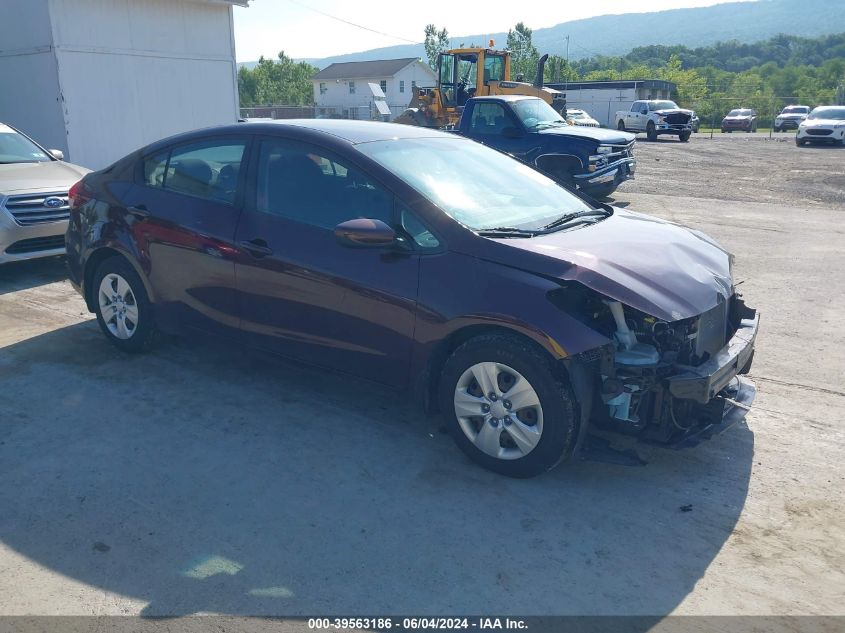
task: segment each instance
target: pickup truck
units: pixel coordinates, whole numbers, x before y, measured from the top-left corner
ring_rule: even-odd
[[[540,98],[520,95],[501,95],[469,98],[465,105],[455,132],[510,155],[544,173],[565,186],[576,188],[593,197],[609,196],[623,181],[633,178],[636,163],[633,154],[635,135],[619,131],[570,125],[548,104]]]
[[[692,125],[693,111],[679,108],[673,101],[663,100],[641,100],[633,102],[629,110],[621,110],[616,112],[617,129],[621,131],[645,132],[649,141],[656,140],[659,135],[677,135],[682,142],[688,141],[693,130]]]

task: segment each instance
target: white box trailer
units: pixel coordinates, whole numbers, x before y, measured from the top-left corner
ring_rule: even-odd
[[[614,119],[616,111],[629,108],[634,101],[646,99],[671,99],[676,87],[674,83],[661,80],[626,80],[622,81],[589,81],[547,84],[566,93],[567,108],[585,110],[604,127],[615,127]]]
[[[247,6],[248,0],[2,0],[3,18],[0,22],[0,83],[5,87],[0,100],[0,120],[21,129],[45,146],[62,150],[68,160],[93,169],[102,168],[134,149],[171,134],[207,126],[236,122],[239,113],[232,11],[232,4]]]

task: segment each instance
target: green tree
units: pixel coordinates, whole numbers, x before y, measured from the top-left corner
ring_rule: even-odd
[[[507,48],[511,53],[511,72],[514,79],[521,74],[525,80],[533,80],[537,67],[539,55],[532,42],[532,35],[533,31],[522,22],[518,22],[513,29],[509,30],[507,38]]]
[[[424,46],[429,66],[436,71],[439,54],[449,49],[449,36],[446,27],[438,31],[434,24],[428,24],[425,28],[425,35]]]
[[[256,67],[252,70],[242,67],[238,73],[238,81],[241,107],[247,107],[263,105],[308,105],[313,103],[313,87],[311,79],[318,69],[305,62],[296,62],[282,51],[276,60],[261,57]]]

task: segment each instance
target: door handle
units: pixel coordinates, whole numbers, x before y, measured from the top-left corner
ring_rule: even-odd
[[[127,211],[131,214],[140,217],[149,217],[150,213],[145,204],[138,204],[140,205],[127,207]]]
[[[273,254],[273,250],[269,248],[266,241],[262,239],[257,238],[252,240],[240,242],[240,246],[249,252],[254,257],[258,258],[271,255]]]

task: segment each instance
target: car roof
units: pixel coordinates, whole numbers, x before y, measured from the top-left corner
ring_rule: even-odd
[[[482,96],[474,97],[472,101],[499,101],[514,102],[529,99],[540,99],[540,97],[532,95],[496,95],[492,96]]]
[[[355,144],[368,142],[406,138],[421,138],[440,137],[454,139],[463,138],[456,135],[429,128],[393,123],[370,121],[335,119],[285,119],[281,120],[245,122],[205,128],[183,133],[154,142],[143,149],[145,154],[173,144],[188,142],[212,135],[257,134],[273,134],[285,129],[305,130],[314,132],[319,136],[325,136]]]

